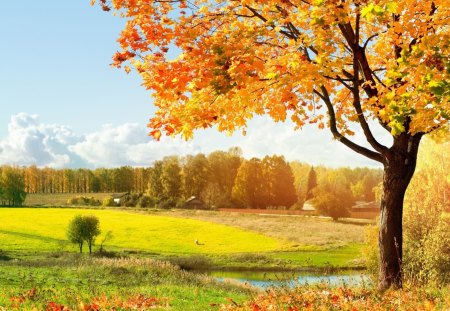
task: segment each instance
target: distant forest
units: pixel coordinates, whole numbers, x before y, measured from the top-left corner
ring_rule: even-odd
[[[329,168],[321,166],[316,167],[296,161],[288,162],[281,156],[267,156],[262,159],[254,158],[248,160],[243,158],[241,149],[236,147],[226,151],[216,151],[206,155],[202,154],[183,156],[170,156],[155,162],[149,167],[135,167],[125,166],[117,168],[79,169],[69,169],[39,168],[35,166],[23,167],[0,166],[0,194],[11,184],[10,177],[14,176],[14,183],[21,186],[26,193],[94,193],[99,192],[114,193],[125,192],[146,194],[156,206],[174,206],[194,196],[202,200],[208,207],[240,207],[253,208],[286,207],[301,208],[306,200],[312,197],[311,190],[317,186],[326,186],[327,191],[337,191],[351,197],[355,200],[372,201],[376,199],[374,190],[381,181],[382,171],[378,169],[360,168]]]

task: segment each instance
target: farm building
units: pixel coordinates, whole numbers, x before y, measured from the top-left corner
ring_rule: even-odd
[[[126,193],[119,193],[113,194],[111,195],[113,199],[115,204],[119,205],[121,202],[121,200],[126,196],[131,194],[128,192],[124,192]]]
[[[189,209],[205,209],[206,207],[203,201],[200,199],[194,196],[191,197],[185,201],[185,207]]]

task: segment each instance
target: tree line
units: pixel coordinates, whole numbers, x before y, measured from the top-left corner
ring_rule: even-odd
[[[334,169],[321,166],[312,168],[311,165],[297,161],[287,162],[284,157],[275,155],[262,158],[243,159],[241,148],[234,147],[226,151],[215,151],[207,155],[202,154],[183,156],[169,156],[154,162],[152,166],[143,168],[125,166],[117,168],[79,169],[69,169],[39,168],[35,166],[23,167],[4,166],[0,168],[2,175],[2,198],[13,198],[12,192],[23,199],[26,193],[91,193],[102,192],[111,193],[126,192],[147,194],[147,206],[166,208],[180,206],[189,198],[194,197],[201,199],[206,207],[271,208],[302,208],[305,201],[330,193],[348,198],[353,202],[357,200],[371,201],[375,200],[374,187],[381,182],[381,170],[365,168],[340,168]],[[5,199],[7,204],[15,205],[12,199]],[[6,190],[11,188],[13,184],[19,191]],[[313,173],[315,181],[311,182]]]

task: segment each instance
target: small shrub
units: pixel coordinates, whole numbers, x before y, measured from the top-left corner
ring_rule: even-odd
[[[102,206],[109,207],[113,206],[117,206],[117,205],[114,200],[115,199],[111,197],[107,197],[103,200],[102,205]]]
[[[450,215],[441,212],[423,211],[407,211],[405,216],[408,220],[405,225],[405,244],[403,262],[404,277],[413,283],[422,284],[434,283],[435,284],[447,284],[450,280]]]
[[[135,193],[134,194],[130,194],[123,197],[120,203],[121,206],[128,207],[135,207],[138,205],[138,201],[139,201],[142,195],[143,194],[139,194]]]
[[[377,280],[379,271],[380,264],[379,249],[378,242],[379,234],[379,229],[378,225],[371,225],[366,227],[365,232],[365,244],[362,250],[362,253],[367,271],[367,273],[374,283],[375,285]]]
[[[145,195],[144,195],[138,200],[137,207],[142,208],[149,208],[154,207],[156,202],[155,201],[152,197]]]
[[[186,201],[183,199],[179,199],[176,203],[175,207],[179,209],[187,208],[186,207]]]
[[[402,266],[405,283],[421,285],[434,284],[448,284],[450,280],[450,215],[444,213],[438,209],[431,210],[415,209],[409,207],[405,210],[404,229],[403,262]],[[376,281],[379,269],[378,232],[378,226],[369,226],[366,231],[365,247],[363,249],[363,255],[369,275]]]
[[[180,267],[181,269],[190,271],[191,270],[206,270],[211,267],[211,260],[208,258],[204,256],[198,255],[194,255],[196,256],[182,257],[173,257],[168,259],[171,263],[176,265]]]
[[[84,216],[76,215],[69,224],[67,231],[67,236],[69,241],[79,246],[80,253],[82,253],[83,244],[86,242],[89,248],[89,252],[92,253],[92,247],[95,241],[96,237],[100,234],[99,221],[97,217],[92,215]]]
[[[314,207],[321,215],[325,215],[331,217],[335,221],[340,218],[349,217],[350,215],[351,208],[354,203],[354,199],[351,192],[349,188],[344,185],[337,183],[331,183],[327,182],[315,187],[312,191],[315,197],[311,200]]]
[[[68,199],[67,204],[69,205],[73,205],[92,206],[100,206],[101,204],[100,200],[97,199],[93,197],[88,198],[88,197],[81,196],[78,196]]]

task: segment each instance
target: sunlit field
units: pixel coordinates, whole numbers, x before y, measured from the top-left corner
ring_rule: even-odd
[[[111,193],[32,193],[27,195],[23,206],[53,206],[51,207],[60,206],[64,206],[67,204],[68,200],[75,197],[82,196],[90,198],[92,197],[102,202],[104,199],[111,196]]]
[[[105,248],[137,250],[152,252],[172,254],[219,254],[247,252],[267,252],[280,250],[288,246],[288,243],[253,232],[228,226],[191,219],[185,219],[163,216],[148,215],[122,211],[104,210],[87,210],[46,208],[26,208],[14,209],[0,209],[0,217],[2,221],[0,225],[0,249],[7,251],[54,251],[63,250],[76,251],[76,246],[67,243],[66,232],[69,221],[77,214],[87,215],[91,214],[99,217],[102,234],[96,240],[100,242],[108,231],[112,232],[113,238],[105,243]],[[194,240],[198,240],[200,245],[196,244]]]

